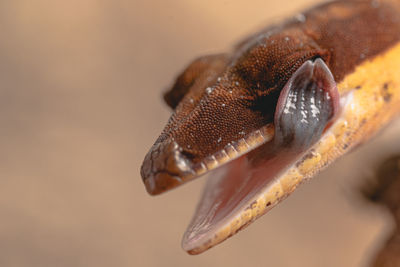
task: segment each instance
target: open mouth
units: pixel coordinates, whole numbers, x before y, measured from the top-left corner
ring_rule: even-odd
[[[323,5],[335,19],[330,25],[316,8],[306,15],[308,24],[301,23],[296,31],[297,24],[289,23],[277,32],[246,40],[244,46],[238,46],[231,56],[221,54],[194,61],[177,80],[167,97],[167,102],[175,110],[164,130],[145,158],[141,170],[142,178],[148,192],[153,195],[165,192],[206,173],[210,175],[199,204],[182,240],[182,246],[189,254],[198,254],[234,235],[288,196],[304,181],[308,179],[355,146],[369,139],[398,114],[400,103],[399,90],[400,82],[398,73],[400,53],[398,42],[398,26],[391,27],[386,21],[397,16],[386,6],[389,16],[368,15],[371,6],[366,3],[366,9],[344,3],[343,9],[359,15],[344,18],[328,5]],[[373,32],[365,22],[370,17],[382,28]],[[309,32],[303,30],[322,19],[325,23]],[[347,35],[335,34],[326,35],[325,32],[339,33],[336,27],[344,27]],[[320,49],[319,42],[329,50]],[[370,42],[375,38],[381,42]],[[331,69],[335,74],[335,81]]]
[[[200,253],[234,234],[270,209],[289,194],[306,178],[312,175],[313,169],[318,166],[329,138],[333,121],[338,122],[340,98],[332,75],[323,61],[319,58],[305,62],[292,76],[281,91],[275,110],[274,121],[254,131],[235,141],[230,142],[222,148],[198,161],[192,161],[185,153],[183,148],[172,138],[156,143],[146,157],[141,171],[147,189],[150,194],[159,194],[206,173],[210,173],[210,177],[193,218],[183,238],[182,245],[185,250],[192,254]]]
[[[293,155],[281,151],[267,155],[264,153],[273,147],[273,141],[261,143],[254,149],[221,166],[209,174],[209,178],[204,189],[203,194],[192,219],[183,237],[182,248],[191,254],[198,254],[234,235],[287,197],[303,182],[310,178],[330,162],[334,155],[343,152],[334,149],[346,130],[345,109],[328,130],[324,132],[316,144],[297,154]],[[351,101],[352,93],[348,93],[341,100],[342,108]]]
[[[328,164],[333,154],[341,154],[341,151],[333,149],[347,129],[346,112],[345,106],[352,101],[353,95],[351,91],[340,99],[341,112],[329,129],[323,133],[316,144],[303,151],[294,155],[288,155],[281,151],[273,151],[269,155],[265,155],[265,151],[272,151],[275,131],[273,123],[245,136],[242,140],[229,144],[222,150],[208,157],[203,161],[192,165],[186,158],[182,164],[171,163],[176,169],[176,176],[165,173],[150,181],[159,179],[160,183],[145,183],[149,191],[155,192],[154,188],[172,188],[207,173],[209,177],[196,210],[182,240],[182,248],[191,254],[199,254],[221,242],[243,229],[253,221],[265,213],[289,195],[303,182],[314,175],[323,167]],[[173,149],[179,150],[176,143]],[[176,157],[178,162],[182,155]],[[350,147],[342,147],[346,150]],[[347,142],[343,138],[342,142]]]

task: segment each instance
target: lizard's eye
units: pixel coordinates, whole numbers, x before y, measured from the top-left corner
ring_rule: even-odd
[[[314,61],[308,60],[293,74],[282,90],[276,107],[275,116],[275,140],[282,145],[290,145],[291,149],[303,150],[311,146],[321,135],[323,131],[332,119],[338,113],[339,101],[339,96],[333,76],[329,69],[322,59],[318,58]]]

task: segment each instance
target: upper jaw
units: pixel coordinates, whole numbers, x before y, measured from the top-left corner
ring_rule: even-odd
[[[332,115],[337,114],[338,95],[336,85],[333,76],[323,60],[319,58],[313,60],[308,60],[301,65],[287,82],[280,93],[276,107],[274,123],[269,123],[237,140],[230,141],[238,125],[247,126],[252,124],[253,120],[260,121],[261,117],[252,113],[246,121],[234,119],[241,110],[233,110],[230,114],[226,109],[225,101],[218,101],[226,92],[220,86],[212,101],[206,97],[204,101],[208,100],[208,106],[204,107],[200,105],[191,112],[190,120],[184,119],[176,126],[172,128],[167,126],[169,130],[173,129],[173,132],[158,140],[147,155],[141,170],[143,179],[148,192],[153,195],[161,193],[229,162],[272,140],[275,135],[273,152],[268,151],[267,153],[280,153],[279,149],[291,147],[291,150],[299,150],[294,148],[299,146],[301,151],[312,144],[314,139],[319,137],[322,130]],[[196,147],[195,154],[190,154],[185,148],[191,148]],[[223,146],[217,143],[231,141]],[[270,94],[267,99],[271,98],[275,100],[274,95]],[[212,144],[218,144],[218,148],[214,148]],[[206,156],[199,157],[204,152]],[[221,132],[216,135],[212,132]],[[226,125],[232,125],[231,129]],[[325,109],[330,111],[325,113]]]
[[[183,148],[173,138],[169,138],[160,142],[156,142],[146,156],[141,168],[141,175],[147,191],[152,195],[157,195],[172,189],[180,185],[198,177],[227,163],[271,141],[274,136],[274,125],[271,123],[262,127],[258,130],[254,131],[239,139],[226,144],[224,148],[212,154],[205,157],[198,162],[194,162],[183,153]]]

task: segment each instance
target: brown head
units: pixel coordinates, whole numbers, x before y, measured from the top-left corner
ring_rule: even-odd
[[[327,58],[327,52],[318,48],[314,42],[293,28],[289,28],[282,32],[273,32],[262,35],[253,40],[229,57],[225,55],[219,55],[198,59],[180,76],[171,91],[166,94],[167,101],[175,110],[163,132],[147,155],[142,168],[142,176],[150,194],[157,194],[174,187],[240,155],[244,154],[270,140],[273,136],[273,123],[275,111],[280,92],[293,73],[306,61],[318,58]],[[236,152],[229,153],[230,149]]]
[[[147,191],[154,195],[164,192],[214,169],[220,167],[209,180],[195,215],[184,237],[183,248],[191,253],[199,253],[231,236],[290,194],[301,182],[310,177],[354,146],[366,140],[375,133],[400,110],[400,79],[397,74],[400,67],[400,20],[398,14],[400,7],[398,1],[384,0],[377,1],[340,1],[327,3],[298,16],[294,19],[281,25],[271,27],[247,39],[230,54],[220,54],[197,59],[179,76],[175,85],[165,96],[167,103],[175,110],[163,131],[145,158],[141,172]]]

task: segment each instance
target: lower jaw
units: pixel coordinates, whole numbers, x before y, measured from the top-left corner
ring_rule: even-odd
[[[213,172],[206,185],[203,195],[192,220],[184,235],[182,242],[182,248],[191,254],[198,254],[223,241],[244,228],[288,196],[302,183],[313,176],[334,160],[355,145],[354,138],[356,134],[353,127],[354,121],[349,121],[358,107],[352,91],[341,98],[342,112],[328,130],[323,134],[318,142],[309,149],[298,155],[291,156],[284,153],[279,156],[273,157],[271,161],[263,161],[259,164],[254,165],[255,160],[264,149],[261,147],[226,164]]]

